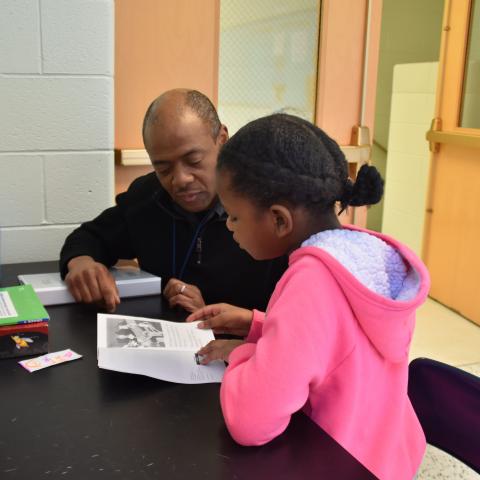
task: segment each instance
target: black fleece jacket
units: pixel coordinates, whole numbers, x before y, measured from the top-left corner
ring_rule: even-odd
[[[110,268],[119,259],[137,259],[141,269],[161,277],[164,287],[172,276],[199,287],[206,303],[226,302],[239,306],[264,310],[276,283],[287,267],[287,257],[267,261],[256,261],[238,247],[226,225],[227,216],[219,202],[212,210],[198,214],[186,212],[173,202],[160,185],[154,173],[150,173],[135,180],[126,192],[119,194],[116,198],[116,205],[106,210],[93,220],[82,224],[67,237],[60,256],[60,269],[63,279],[68,271],[67,264],[70,259],[82,255],[88,255]]]

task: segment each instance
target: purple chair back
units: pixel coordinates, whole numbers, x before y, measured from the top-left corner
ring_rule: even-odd
[[[408,394],[424,431],[428,443],[441,449],[453,456],[480,474],[480,378],[455,367],[440,362],[425,358],[419,358],[412,361],[409,366],[409,373]]]

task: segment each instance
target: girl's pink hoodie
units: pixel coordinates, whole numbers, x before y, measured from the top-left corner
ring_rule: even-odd
[[[411,479],[420,465],[426,445],[424,434],[407,395],[408,367],[408,354],[415,323],[415,310],[425,300],[429,287],[429,277],[425,267],[413,252],[392,238],[369,231],[399,252],[407,268],[410,278],[414,277],[417,285],[412,299],[400,301],[387,298],[371,291],[324,249],[313,246],[301,247],[290,255],[289,267],[278,283],[268,305],[266,314],[256,311],[247,342],[233,351],[221,387],[221,403],[227,427],[235,440],[242,445],[262,445],[285,431],[293,413],[301,409],[360,462],[380,479]],[[350,231],[362,231],[349,226]]]

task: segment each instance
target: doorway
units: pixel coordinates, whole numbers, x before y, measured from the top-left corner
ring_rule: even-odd
[[[367,224],[368,228],[390,234],[408,245],[420,255],[423,233],[424,210],[418,208],[418,203],[424,204],[427,193],[429,151],[424,136],[429,127],[434,111],[435,78],[431,73],[439,59],[442,19],[444,4],[443,0],[402,0],[383,0],[374,128],[372,155],[372,164],[377,167],[386,181],[385,198],[381,203],[369,208]],[[420,161],[423,167],[422,178],[416,177]],[[412,193],[412,177],[417,180],[415,189]],[[417,170],[411,176],[408,171],[411,166]]]

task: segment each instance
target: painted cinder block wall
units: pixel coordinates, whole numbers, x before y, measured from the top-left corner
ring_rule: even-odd
[[[413,249],[418,255],[422,254],[426,208],[430,170],[431,155],[429,149],[429,144],[425,137],[435,113],[435,103],[438,62],[427,62],[399,65],[394,66],[391,109],[389,126],[388,149],[385,180],[386,184],[384,203],[382,232],[393,236]]]
[[[113,62],[114,0],[0,0],[0,259],[3,264],[57,259],[64,239],[80,222],[88,220],[113,203],[114,180],[113,135]]]

